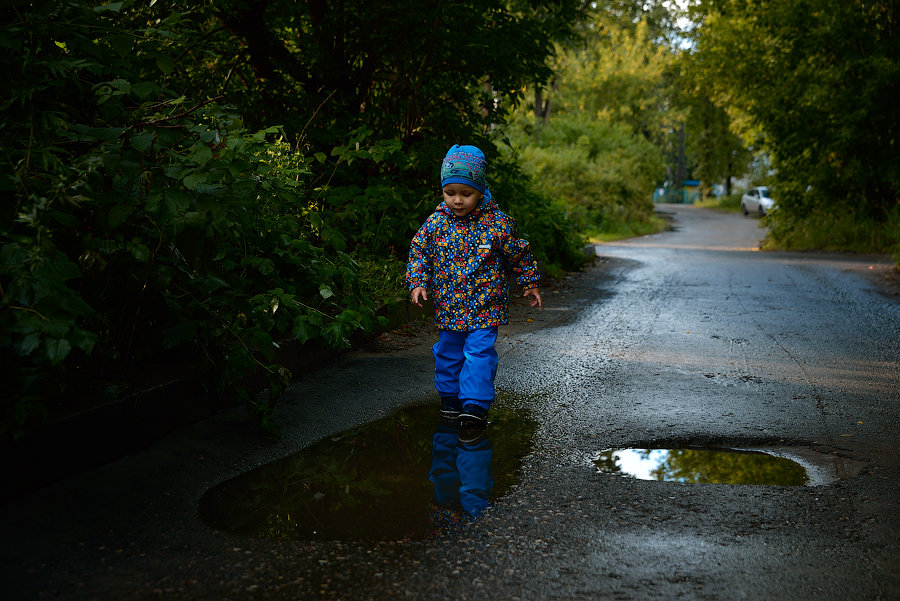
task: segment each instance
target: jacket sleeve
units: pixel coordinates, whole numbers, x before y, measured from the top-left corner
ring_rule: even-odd
[[[413,238],[410,247],[407,269],[405,279],[409,290],[419,287],[428,288],[432,280],[433,260],[433,250],[430,241],[429,228],[430,218],[419,230]]]
[[[507,216],[509,226],[508,235],[502,246],[503,256],[509,271],[515,278],[517,284],[527,289],[536,286],[541,278],[536,262],[529,248],[529,241],[519,238],[515,220]]]

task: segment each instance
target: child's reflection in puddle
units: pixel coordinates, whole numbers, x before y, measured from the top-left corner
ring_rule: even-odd
[[[490,441],[485,435],[464,443],[460,442],[458,434],[458,420],[441,420],[432,440],[432,466],[428,476],[434,487],[434,502],[431,507],[429,519],[429,533],[433,538],[448,534],[478,517],[489,505],[494,484],[491,465],[494,452]]]

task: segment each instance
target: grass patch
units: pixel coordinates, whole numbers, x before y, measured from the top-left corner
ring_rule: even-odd
[[[406,298],[407,291],[404,279],[406,268],[406,263],[393,257],[366,257],[358,260],[360,284],[367,294],[374,302],[377,308]]]
[[[808,250],[881,254],[891,254],[895,265],[900,263],[900,210],[895,210],[884,220],[861,219],[849,212],[840,213],[820,211],[800,218],[792,217],[776,211],[766,218],[769,228],[769,233],[763,245],[764,250],[808,251]]]
[[[600,243],[609,242],[636,237],[655,234],[669,229],[670,227],[667,221],[659,215],[653,214],[647,221],[609,224],[600,231],[587,232],[591,243]]]
[[[734,193],[727,196],[716,198],[710,198],[702,201],[698,201],[693,204],[695,206],[707,209],[712,209],[731,212],[740,212],[741,200],[742,194],[738,193]]]

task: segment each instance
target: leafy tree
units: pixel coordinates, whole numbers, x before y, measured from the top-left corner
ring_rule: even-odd
[[[668,95],[663,89],[667,85],[666,74],[674,58],[670,50],[654,42],[650,37],[650,28],[643,20],[633,28],[620,27],[613,23],[603,23],[601,28],[587,37],[583,47],[569,49],[561,54],[559,68],[563,75],[556,101],[559,111],[584,113],[602,120],[623,122],[649,139],[655,140],[665,128],[671,125],[669,112],[662,109]]]
[[[518,151],[523,164],[541,192],[550,197],[560,199],[570,219],[580,228],[593,233],[607,232],[629,227],[633,223],[647,222],[652,214],[652,190],[661,172],[662,158],[658,149],[641,135],[633,133],[628,126],[620,122],[586,119],[568,115],[559,115],[541,130],[540,144],[524,144]]]
[[[48,400],[64,411],[79,397],[121,396],[135,372],[157,362],[191,366],[211,389],[245,399],[267,428],[271,407],[252,396],[265,375],[274,396],[291,376],[278,357],[283,343],[314,341],[345,348],[352,332],[374,327],[376,303],[393,297],[375,298],[360,274],[396,274],[412,231],[437,202],[437,164],[449,143],[474,140],[496,157],[492,126],[502,122],[501,105],[516,102],[523,82],[545,79],[550,33],[534,11],[516,12],[498,1],[393,4],[210,0],[184,5],[128,0],[103,4],[46,0],[3,7],[0,71],[8,83],[0,126],[0,159],[6,175],[0,182],[0,356],[8,392],[3,401],[2,431],[21,435],[45,413]],[[535,251],[549,263],[573,265],[579,238],[555,221],[547,201],[532,192],[511,161],[497,160],[498,189],[509,192],[511,212],[524,214],[523,230],[535,238]],[[546,11],[568,4],[549,0],[532,5]],[[460,30],[472,35],[435,35]]]
[[[592,3],[594,10],[594,14],[599,15],[604,24],[614,23],[618,27],[629,29],[633,31],[639,27],[646,28],[651,39],[660,46],[673,47],[677,45],[680,30],[676,23],[678,12],[671,2],[664,0],[601,0]]]
[[[513,115],[510,138],[527,171],[544,194],[558,200],[578,227],[596,233],[628,230],[635,224],[647,223],[653,217],[652,190],[664,173],[661,143],[669,126],[670,112],[665,111],[667,84],[665,74],[672,61],[671,53],[650,39],[650,27],[645,22],[618,24],[614,16],[599,11],[591,23],[583,26],[580,40],[559,45],[554,64],[556,85],[542,100],[546,103],[541,109],[524,106]],[[547,110],[550,102],[553,107],[552,117]]]
[[[225,101],[253,110],[243,113],[246,124],[261,128],[274,122],[282,125],[288,140],[297,148],[317,157],[319,165],[313,167],[313,188],[321,188],[324,202],[319,213],[332,232],[340,232],[347,249],[365,248],[368,253],[402,253],[413,230],[440,199],[424,191],[436,190],[439,161],[452,142],[480,144],[497,174],[506,171],[496,147],[496,135],[508,108],[520,102],[525,83],[545,81],[551,74],[546,62],[553,49],[551,40],[566,33],[583,3],[578,0],[533,0],[512,2],[489,0],[425,3],[409,0],[394,3],[257,0],[207,2],[182,19],[192,22],[193,34],[167,50],[175,66],[172,74],[188,79],[195,88],[220,91]],[[542,249],[554,263],[570,266],[572,239],[560,247],[560,258],[552,246]],[[504,208],[519,217],[530,209],[517,206],[519,195],[497,196]],[[391,140],[393,151],[385,155],[382,140]],[[542,236],[523,228],[525,235]]]
[[[865,237],[881,238],[880,247],[900,240],[890,223],[897,221],[900,175],[897,144],[900,105],[896,101],[900,88],[900,37],[897,4],[881,0],[861,4],[826,0],[762,0],[749,3],[719,0],[698,2],[694,20],[703,21],[697,32],[693,63],[717,104],[745,112],[752,127],[760,132],[776,173],[775,186],[779,209],[771,218],[772,236],[783,245],[804,245],[810,229],[827,228],[833,244],[850,248],[871,244]],[[842,231],[829,224],[848,220],[865,225],[870,230],[860,238],[859,232],[841,240]]]
[[[733,131],[731,118],[727,111],[716,104],[698,88],[685,93],[683,100],[687,108],[687,116],[685,126],[687,133],[687,151],[692,160],[694,175],[700,180],[704,195],[708,195],[715,184],[724,182],[726,195],[732,194],[732,180],[745,174],[752,157],[750,152],[741,138]]]
[[[285,339],[320,339],[333,346],[344,346],[349,332],[373,324],[373,304],[362,292],[353,260],[330,241],[329,230],[296,198],[309,194],[309,159],[290,150],[279,127],[255,132],[244,129],[240,118],[211,99],[197,100],[143,76],[149,68],[155,76],[168,67],[156,49],[158,38],[173,35],[163,29],[145,28],[138,39],[121,29],[115,16],[121,5],[107,5],[98,9],[68,3],[49,15],[23,11],[3,32],[3,46],[18,50],[4,61],[4,74],[19,84],[4,107],[7,119],[1,131],[7,173],[0,262],[2,291],[0,347],[9,394],[5,397],[4,426],[17,433],[42,410],[43,400],[65,392],[67,397],[102,394],[103,385],[114,395],[133,370],[150,362],[186,362],[208,372],[207,384],[225,394],[243,396],[267,420],[267,408],[252,401],[246,380],[261,368],[274,392],[285,384],[290,374],[276,360],[276,348]]]

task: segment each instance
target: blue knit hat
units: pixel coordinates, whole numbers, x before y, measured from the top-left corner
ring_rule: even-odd
[[[483,193],[487,190],[486,175],[486,162],[484,154],[478,147],[467,145],[454,145],[447,153],[443,161],[441,169],[441,187],[453,183],[465,184]]]

